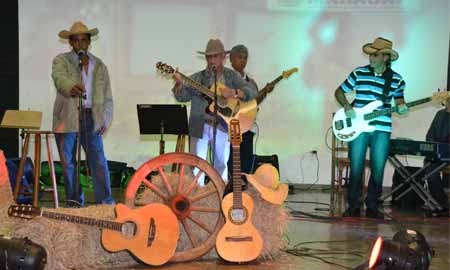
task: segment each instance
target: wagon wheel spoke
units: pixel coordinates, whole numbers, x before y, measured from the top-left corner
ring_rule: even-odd
[[[142,182],[143,183],[149,188],[153,191],[161,198],[166,201],[168,200],[168,196],[157,187],[157,186],[145,179],[143,179]]]
[[[195,176],[193,180],[186,191],[185,190],[184,194],[187,198],[192,192],[197,185],[197,182],[201,175],[205,173],[203,171],[199,171],[196,176]]]
[[[193,217],[191,216],[189,216],[187,217],[201,228],[207,232],[211,235],[213,232],[213,231],[209,229],[207,225]]]
[[[218,213],[222,211],[218,208],[201,207],[193,206],[192,206],[191,209],[192,212],[201,212]]]
[[[182,193],[182,189],[184,184],[184,178],[185,168],[185,164],[180,164],[179,169],[179,180],[177,189],[177,193]]]
[[[166,174],[165,173],[161,165],[159,168],[158,166],[158,170],[169,193],[169,195],[172,195],[173,194],[173,190],[170,184]]]
[[[193,234],[191,230],[190,226],[187,222],[186,219],[182,219],[184,220],[181,220],[183,226],[186,233],[187,234],[190,241],[193,247],[196,247],[197,245],[197,244],[194,238],[193,239]]]
[[[195,196],[191,198],[191,201],[194,202],[198,201],[209,196],[213,195],[217,193],[217,191],[218,190],[212,189],[208,191]]]

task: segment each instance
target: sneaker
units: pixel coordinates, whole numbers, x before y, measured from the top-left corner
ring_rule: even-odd
[[[366,211],[365,215],[367,218],[380,219],[384,219],[384,214],[377,209],[367,208],[366,207]]]
[[[361,216],[360,209],[361,208],[347,208],[347,210],[341,215],[344,217],[359,217]]]

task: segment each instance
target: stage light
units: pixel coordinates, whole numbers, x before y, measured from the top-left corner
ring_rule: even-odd
[[[381,237],[378,237],[375,242],[372,249],[369,260],[369,269],[404,270],[427,270],[429,267],[433,253],[431,249],[426,241],[424,236],[418,231],[407,229],[409,230],[400,231],[395,234],[393,238],[393,241],[385,240]]]

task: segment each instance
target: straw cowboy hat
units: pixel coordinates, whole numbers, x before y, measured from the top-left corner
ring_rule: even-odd
[[[204,52],[200,51],[197,52],[200,54],[202,54],[207,56],[210,55],[225,53],[227,53],[224,48],[224,46],[220,39],[210,39],[207,44],[206,49]]]
[[[379,37],[375,39],[373,43],[369,43],[365,44],[362,48],[363,52],[367,54],[381,53],[390,54],[391,58],[391,61],[396,61],[399,57],[399,53],[392,49],[393,45],[392,41],[389,40],[381,37]]]
[[[80,21],[76,21],[78,22],[74,22],[70,29],[71,30],[63,30],[59,32],[58,36],[63,39],[70,39],[68,38],[72,35],[83,34],[89,34],[92,36],[93,36],[97,35],[99,31],[97,30],[99,29],[95,28],[89,30],[87,26]]]
[[[281,184],[279,180],[279,175],[277,169],[273,166],[269,164],[264,164],[257,168],[257,169],[253,175],[245,174],[247,179],[260,194],[263,199],[273,204],[281,205],[287,197],[288,193],[288,184]]]

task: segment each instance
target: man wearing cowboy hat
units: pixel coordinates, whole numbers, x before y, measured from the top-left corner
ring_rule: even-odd
[[[335,90],[335,96],[339,104],[344,107],[347,117],[355,118],[356,114],[354,108],[360,108],[375,100],[380,100],[384,103],[378,109],[391,107],[392,97],[398,107],[398,114],[407,114],[408,109],[404,101],[404,95],[405,83],[400,75],[390,68],[391,61],[398,60],[398,53],[392,49],[392,41],[379,37],[372,43],[365,44],[362,49],[364,53],[369,55],[370,64],[354,69],[343,83]],[[367,149],[370,145],[370,166],[371,170],[366,201],[366,217],[383,219],[384,215],[378,210],[380,203],[379,198],[382,193],[382,187],[385,164],[388,156],[392,121],[390,116],[380,116],[370,123],[375,126],[375,131],[370,133],[363,132],[354,140],[349,143],[350,175],[348,186],[348,207],[342,216],[353,217],[359,217],[361,208],[362,177]],[[351,106],[344,94],[356,91],[355,99]]]
[[[90,172],[93,179],[95,203],[114,203],[111,193],[109,170],[103,149],[102,136],[111,123],[113,110],[112,92],[107,68],[103,62],[88,51],[92,37],[98,34],[98,28],[90,29],[81,22],[75,22],[70,29],[59,32],[59,38],[68,39],[72,51],[60,54],[54,58],[52,68],[52,76],[57,92],[53,110],[53,130],[54,130],[64,174],[66,199],[68,206],[84,205],[84,196],[80,186],[75,187],[75,157],[78,126],[80,123],[81,142],[87,157]],[[82,95],[83,109],[80,114],[78,110],[78,101]],[[79,114],[83,117],[79,123]],[[76,196],[76,188],[80,197]]]
[[[210,39],[207,44],[205,52],[198,52],[204,55],[207,65],[205,69],[190,76],[191,79],[209,88],[214,82],[214,72],[216,73],[218,82],[222,83],[225,87],[217,90],[224,98],[228,98],[235,97],[247,102],[256,96],[256,90],[231,69],[224,67],[226,52],[222,43],[219,39]],[[183,83],[182,77],[176,72],[173,77],[175,81],[175,85],[172,90],[177,101],[182,102],[186,102],[191,101],[191,107],[189,120],[190,152],[204,159],[207,159],[208,146],[211,146],[213,139],[213,133],[214,117],[204,111],[208,105],[208,100],[196,90]],[[214,162],[214,166],[226,183],[228,179],[228,174],[227,163],[230,152],[227,130],[221,125],[217,125],[216,144]],[[205,185],[203,174],[198,181],[199,185]]]

